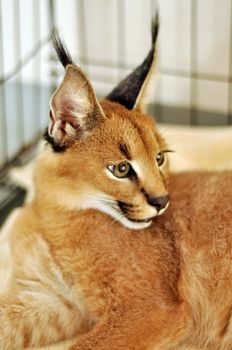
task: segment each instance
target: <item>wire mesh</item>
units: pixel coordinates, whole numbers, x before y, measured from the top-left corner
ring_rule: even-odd
[[[42,34],[41,19],[45,14],[41,10],[41,1],[32,0],[31,12],[22,17],[21,9],[22,1],[18,0],[10,1],[13,8],[11,12],[14,36],[8,39],[13,41],[15,64],[9,71],[5,71],[5,59],[6,55],[4,43],[7,35],[3,23],[3,4],[4,0],[0,0],[0,169],[9,164],[26,148],[37,141],[43,131],[45,118],[40,115],[44,113],[44,103],[48,102],[51,91],[55,86],[59,74],[53,63],[54,57],[51,50],[48,56],[48,86],[44,87],[42,83],[41,68],[43,57],[42,52],[50,40],[50,32],[57,24],[57,9],[60,5],[60,1],[52,0],[43,0],[48,18],[49,27],[46,35]],[[92,2],[81,0],[75,0],[76,33],[70,33],[77,38],[78,45],[78,52],[76,52],[76,59],[90,75],[92,83],[104,83],[110,86],[115,84],[124,77],[127,72],[134,68],[134,63],[127,59],[128,43],[126,30],[128,23],[128,9],[124,0],[99,0]],[[197,28],[199,20],[199,0],[189,0],[191,13],[190,28],[190,70],[162,66],[161,72],[163,76],[190,79],[190,92],[189,103],[187,107],[167,105],[163,102],[156,99],[151,104],[151,111],[156,114],[157,120],[163,122],[183,123],[191,125],[211,124],[232,125],[232,0],[228,0],[230,5],[230,29],[229,70],[226,75],[201,71],[197,70],[198,48],[198,41]],[[90,48],[88,25],[89,10],[92,5],[95,12],[96,6],[102,6],[102,15],[111,2],[115,10],[115,30],[116,35],[110,40],[115,40],[116,56],[113,60],[105,55],[97,56]],[[224,114],[215,112],[215,118],[211,118],[214,112],[200,109],[195,105],[199,92],[199,81],[223,83],[228,87],[225,110]],[[27,20],[27,16],[33,18],[33,44],[31,48],[26,54],[22,55],[22,43],[25,38],[25,33],[22,33],[22,22]],[[32,63],[35,83],[30,85],[23,79],[24,69]],[[150,18],[154,14],[159,2],[154,0],[139,1],[150,8]],[[161,82],[159,89],[165,89]],[[103,41],[107,39],[102,37],[97,39]],[[111,70],[117,74],[110,74]],[[97,74],[97,69],[102,74]],[[27,107],[30,102],[31,108]]]

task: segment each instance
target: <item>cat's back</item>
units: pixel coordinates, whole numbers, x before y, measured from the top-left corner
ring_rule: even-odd
[[[201,172],[177,174],[171,176],[170,183],[171,211],[177,222],[182,220],[182,225],[186,226],[185,237],[188,231],[194,239],[198,238],[198,243],[201,242],[207,245],[207,240],[209,240],[209,244],[215,238],[232,236],[232,172],[226,172],[202,173]],[[169,213],[164,216],[168,217]]]
[[[215,277],[215,270],[222,274],[227,273],[232,287],[232,193],[232,172],[216,173],[185,173],[173,176],[170,183],[171,191],[171,204],[168,212],[163,217],[164,224],[172,233],[180,250],[183,266],[185,266],[185,261],[189,271],[198,266],[198,272],[199,276],[202,274],[210,280],[212,276]],[[203,273],[203,268],[207,268],[208,273]]]
[[[193,343],[198,339],[198,345],[205,348],[209,346],[214,349],[229,349],[232,342],[232,324],[231,320],[232,300],[232,180],[232,171],[222,173],[188,173],[176,175],[171,178],[171,191],[172,203],[170,209],[172,221],[172,228],[180,254],[180,276],[178,284],[178,289],[181,297],[189,306],[192,323],[192,329],[190,339]]]

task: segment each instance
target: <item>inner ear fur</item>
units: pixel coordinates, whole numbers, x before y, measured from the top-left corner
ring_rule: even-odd
[[[93,89],[87,77],[77,65],[73,64],[68,64],[66,67],[65,75],[61,84],[51,97],[50,106],[50,124],[48,130],[49,137],[52,138],[54,144],[60,147],[66,147],[74,141],[88,134],[89,133],[102,122],[105,117],[101,107],[96,97]]]
[[[125,107],[130,110],[134,108],[143,111],[145,110],[145,105],[147,96],[152,84],[157,58],[157,40],[159,29],[159,19],[158,12],[152,23],[152,46],[147,56],[143,62],[122,81],[119,84],[110,94],[106,96],[106,99],[111,100],[109,101],[117,102]]]

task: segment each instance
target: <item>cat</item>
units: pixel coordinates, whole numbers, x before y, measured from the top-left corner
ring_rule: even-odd
[[[143,100],[154,68],[156,52],[155,47],[158,29],[158,21],[153,24],[152,47],[144,62],[110,93],[103,101],[99,102],[86,75],[74,64],[70,55],[58,37],[54,38],[55,47],[61,62],[65,67],[64,79],[51,98],[50,124],[45,136],[48,144],[37,160],[34,172],[35,194],[32,202],[17,211],[0,237],[0,350],[15,350],[53,345],[65,350],[132,350],[185,349],[192,346],[207,349],[230,350],[232,342],[231,316],[232,304],[232,269],[231,265],[232,223],[232,173],[186,173],[168,176],[167,145],[157,130],[153,120],[143,112]]]
[[[1,261],[0,268],[0,349],[20,349],[29,346],[42,346],[68,338],[85,331],[97,321],[92,316],[86,320],[81,290],[72,289],[56,261],[46,237],[47,225],[40,216],[46,214],[46,220],[53,220],[53,203],[62,213],[81,213],[91,208],[100,210],[130,229],[140,229],[150,226],[154,216],[162,214],[168,206],[169,200],[167,189],[168,162],[166,158],[167,146],[157,130],[153,119],[141,112],[144,105],[143,101],[155,63],[158,18],[152,26],[152,47],[143,63],[138,67],[99,104],[88,78],[74,62],[55,32],[52,38],[57,54],[65,69],[64,79],[51,98],[50,105],[50,124],[45,134],[48,145],[37,161],[34,174],[35,196],[31,203],[19,210],[14,223],[7,225],[1,235],[0,250]],[[27,219],[32,218],[33,227],[27,227]],[[40,211],[41,198],[44,202],[42,213]],[[57,229],[53,230],[55,239]]]

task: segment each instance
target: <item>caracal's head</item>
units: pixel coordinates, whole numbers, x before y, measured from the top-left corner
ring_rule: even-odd
[[[168,163],[166,158],[167,146],[157,130],[153,119],[142,112],[142,103],[151,74],[154,67],[155,53],[155,44],[158,28],[157,20],[153,26],[153,45],[144,62],[113,90],[103,101],[99,102],[87,77],[78,66],[74,64],[69,54],[57,36],[54,41],[56,50],[61,61],[65,68],[65,75],[63,81],[51,98],[50,124],[46,137],[48,145],[38,161],[36,181],[36,192],[44,200],[64,208],[64,210],[81,210],[92,208],[105,212],[127,227],[135,229],[145,228],[151,223],[151,219],[160,214],[165,210],[168,204],[168,195],[166,183]]]

